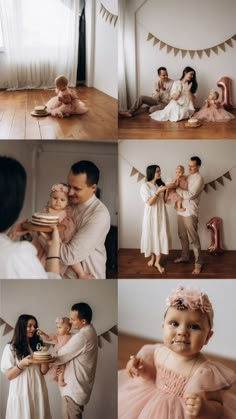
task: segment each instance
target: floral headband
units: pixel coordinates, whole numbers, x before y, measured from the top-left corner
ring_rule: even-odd
[[[60,325],[67,324],[69,327],[70,325],[70,321],[68,317],[57,317],[55,320],[56,325]]]
[[[212,305],[207,295],[196,289],[192,287],[185,287],[182,285],[178,285],[176,289],[173,290],[166,300],[167,305],[168,307],[172,306],[180,310],[189,309],[187,310],[194,311],[199,310],[203,313],[207,314],[211,329],[213,325],[213,310]]]
[[[51,192],[63,192],[67,194],[68,194],[69,190],[69,187],[66,185],[62,183],[56,183],[58,184],[54,184],[51,189]]]

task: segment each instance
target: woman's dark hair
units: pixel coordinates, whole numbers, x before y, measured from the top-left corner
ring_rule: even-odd
[[[21,359],[25,357],[31,353],[30,350],[35,351],[38,343],[43,344],[43,342],[39,336],[35,333],[32,338],[31,337],[28,341],[27,336],[27,325],[29,320],[34,320],[35,322],[35,329],[39,328],[38,327],[38,324],[37,320],[33,315],[23,314],[19,316],[15,326],[14,333],[10,343],[12,345],[13,349],[16,353],[17,359]]]
[[[87,321],[88,324],[90,324],[92,319],[92,310],[90,306],[86,303],[82,302],[81,303],[77,303],[72,306],[71,309],[73,311],[77,311],[78,319],[83,320],[83,319]]]
[[[16,160],[12,158],[4,156],[0,156],[0,194],[1,198],[0,213],[0,232],[6,231],[10,227],[12,226],[17,219],[19,215],[23,205],[25,195],[26,183],[26,173],[24,167]]]
[[[81,173],[85,173],[87,176],[87,182],[86,182],[88,186],[91,186],[95,184],[98,184],[99,178],[99,170],[97,166],[92,162],[84,160],[82,160],[72,165],[71,170],[74,175],[80,174]]]
[[[160,166],[158,165],[151,165],[146,168],[146,180],[149,181],[153,180],[157,168],[160,169]],[[160,178],[156,180],[156,184],[159,186],[165,186],[165,184],[162,180],[161,178]]]
[[[188,84],[192,83],[191,89],[190,89],[192,94],[196,93],[198,86],[198,84],[196,78],[196,73],[194,69],[188,66],[184,68],[182,75],[180,79],[181,80],[183,79],[186,73],[192,72],[194,73],[193,77],[189,82],[188,80]]]

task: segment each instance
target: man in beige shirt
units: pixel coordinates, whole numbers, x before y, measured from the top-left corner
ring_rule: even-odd
[[[63,264],[69,267],[77,263],[81,263],[85,272],[86,272],[98,279],[106,279],[106,257],[105,240],[110,227],[110,215],[106,207],[95,195],[96,188],[99,180],[99,170],[93,162],[82,160],[72,165],[71,169],[68,176],[69,196],[70,204],[72,208],[72,217],[76,226],[76,231],[70,242],[61,244],[60,255]],[[71,278],[77,278],[71,267],[65,271],[64,277]]]
[[[129,110],[125,111],[120,111],[119,114],[121,116],[127,118],[135,116],[138,111],[142,105],[149,105],[149,113],[159,110],[163,109],[170,101],[171,97],[170,98],[170,93],[173,82],[173,80],[169,79],[167,69],[164,67],[159,67],[157,71],[158,75],[158,79],[155,85],[155,90],[151,96],[139,96],[137,100],[134,103]]]
[[[70,313],[70,322],[73,328],[77,329],[80,331],[73,335],[67,343],[57,351],[55,365],[65,364],[64,378],[66,385],[63,387],[59,387],[62,398],[62,419],[82,419],[82,413],[84,409],[84,405],[89,402],[90,397],[94,383],[96,370],[98,350],[98,340],[96,331],[91,323],[92,317],[92,309],[87,303],[81,302],[72,306]]]
[[[194,253],[195,263],[195,267],[191,274],[199,274],[202,268],[201,251],[201,246],[198,231],[198,219],[200,196],[204,186],[204,180],[199,172],[201,165],[201,159],[196,156],[190,158],[188,166],[189,166],[189,174],[187,178],[188,186],[186,191],[179,187],[175,190],[183,199],[182,205],[185,211],[178,212],[178,233],[182,248],[181,257],[175,260],[176,263],[187,262],[189,261],[189,245],[191,245]]]

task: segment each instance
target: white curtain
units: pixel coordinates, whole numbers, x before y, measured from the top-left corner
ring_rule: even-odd
[[[127,110],[127,88],[126,81],[125,48],[125,18],[126,4],[126,0],[119,0],[119,7],[118,30],[118,87],[119,109],[122,110]]]
[[[78,58],[79,18],[81,11],[81,0],[0,0],[0,10],[2,17],[4,40],[8,66],[8,88],[13,89],[22,89],[31,88],[50,87],[54,87],[54,80],[56,76],[62,74],[67,77],[71,86],[76,86],[77,62]]]

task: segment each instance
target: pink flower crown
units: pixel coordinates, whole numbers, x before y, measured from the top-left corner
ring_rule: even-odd
[[[214,326],[213,325],[213,310],[212,305],[207,295],[203,293],[199,290],[195,288],[191,287],[185,287],[182,285],[178,285],[176,289],[173,290],[166,300],[167,305],[168,307],[172,306],[180,310],[189,309],[187,310],[194,311],[199,310],[203,313],[207,314],[209,321],[210,327]]]
[[[62,183],[56,183],[58,184],[54,184],[51,189],[51,192],[63,192],[67,194],[69,193],[69,187],[66,185]]]
[[[60,325],[67,324],[69,327],[70,325],[70,321],[68,317],[57,317],[55,320],[56,325]]]

